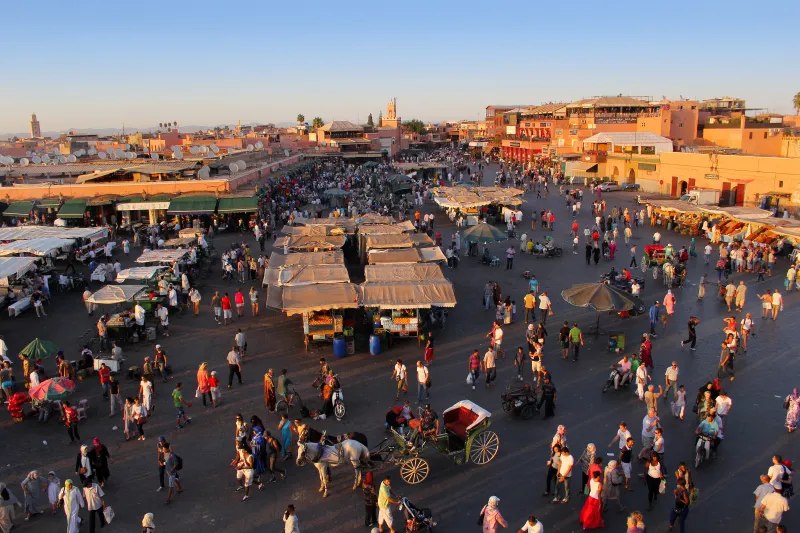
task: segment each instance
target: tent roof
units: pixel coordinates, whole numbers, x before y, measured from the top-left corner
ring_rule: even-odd
[[[361,235],[386,235],[401,234],[409,230],[404,225],[382,224],[370,224],[359,226],[358,233]],[[412,229],[413,231],[413,224]]]
[[[184,249],[171,249],[167,250],[153,250],[143,253],[140,257],[136,259],[136,263],[149,263],[153,262],[164,263],[171,263],[179,260],[188,254],[188,251]]]
[[[25,217],[29,215],[33,207],[34,202],[31,200],[24,200],[18,201],[11,202],[8,206],[3,212],[3,216],[12,216]]]
[[[284,266],[309,265],[330,265],[339,264],[344,265],[344,259],[343,252],[339,250],[328,252],[316,252],[292,253],[285,255],[278,252],[274,252],[270,255],[268,263],[268,268],[278,268]]]
[[[116,283],[122,283],[128,280],[149,280],[155,277],[160,272],[169,269],[165,266],[146,266],[142,267],[134,267],[120,271],[116,278]]]
[[[366,239],[366,250],[375,249],[402,248],[409,248],[413,246],[414,242],[410,236],[406,234],[401,234],[397,235],[369,235]]]
[[[367,213],[357,218],[356,218],[355,222],[360,225],[371,224],[395,224],[395,219],[390,216],[385,216],[374,213]]]
[[[357,285],[350,283],[339,283],[335,284],[324,284],[278,287],[277,289],[281,291],[282,309],[289,315],[332,309],[340,309],[357,308],[360,304],[360,291]],[[273,285],[269,290],[273,290]]]
[[[354,131],[363,132],[363,127],[354,124],[348,121],[335,121],[335,120],[324,125],[321,129],[326,132],[349,132]]]
[[[417,249],[420,255],[421,261],[426,263],[433,262],[446,261],[446,257],[439,247],[433,246],[435,247],[429,247]]]
[[[74,239],[64,239],[52,238],[44,238],[16,241],[0,245],[0,256],[14,255],[20,253],[26,253],[41,256],[55,255],[57,251],[63,248],[71,248],[74,243]]]
[[[342,227],[346,233],[355,233],[355,221],[351,218],[336,218],[332,217],[324,218],[310,218],[298,217],[294,219],[295,224],[306,225],[332,225]]]
[[[368,255],[368,264],[374,264],[401,263],[417,263],[421,262],[421,251],[424,249],[417,249],[413,248],[396,249],[388,250],[389,249],[369,250]],[[429,250],[429,248],[423,250]]]
[[[87,300],[92,303],[99,304],[117,304],[131,301],[137,293],[148,288],[144,285],[106,285],[91,295]]]
[[[338,264],[334,265],[300,265],[276,268],[266,268],[263,285],[292,286],[318,284],[347,283],[350,281],[347,269],[343,264]]]
[[[426,281],[400,282],[387,281],[383,282],[369,282],[362,284],[363,307],[377,307],[389,309],[445,307],[454,307],[456,303],[456,297],[451,283],[446,280],[430,280]]]
[[[415,233],[410,235],[411,239],[415,246],[420,247],[425,247],[434,246],[435,243],[431,237],[424,233]]]
[[[226,198],[220,198],[217,210],[220,214],[225,213],[258,212],[258,199],[255,197],[228,197]]]
[[[620,96],[616,97],[598,97],[579,100],[566,105],[567,108],[623,107],[653,107],[655,106],[647,101],[625,96]]]
[[[329,250],[343,247],[346,241],[346,237],[342,235],[291,235],[277,238],[274,243],[274,247],[282,248],[288,245],[289,248],[295,250]]]
[[[438,280],[442,282],[445,278],[440,266],[435,264],[415,263],[413,264],[387,264],[369,265],[365,266],[365,279],[367,283],[386,281],[403,282]]]
[[[108,230],[106,227],[84,228],[63,228],[47,226],[23,226],[19,227],[0,228],[0,241],[24,240],[50,237],[65,238],[70,238],[74,239],[79,237],[86,238],[91,238],[106,237]]]
[[[0,260],[0,278],[7,278],[13,276],[19,276],[34,268],[36,259],[28,257],[2,257]]]

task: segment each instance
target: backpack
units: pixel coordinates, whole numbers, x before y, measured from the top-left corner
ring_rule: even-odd
[[[176,465],[175,466],[175,470],[178,471],[182,470],[183,464],[182,458],[176,454],[175,453],[174,457]]]

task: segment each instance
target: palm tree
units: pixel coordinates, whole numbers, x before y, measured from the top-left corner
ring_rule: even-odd
[[[323,119],[320,117],[315,117],[312,122],[312,127],[315,129],[321,128],[324,124]]]
[[[800,115],[800,92],[799,92],[794,95],[793,100],[793,107],[795,108],[797,115]]]
[[[299,123],[297,124],[301,124],[305,122],[305,118],[303,114],[298,114],[296,118],[296,121]]]

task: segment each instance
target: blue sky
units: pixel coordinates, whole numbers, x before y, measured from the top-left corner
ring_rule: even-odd
[[[404,119],[441,120],[478,118],[488,104],[534,104],[606,94],[703,98],[728,95],[747,99],[748,105],[791,114],[791,96],[800,90],[800,68],[791,38],[782,35],[800,16],[800,2],[678,2],[656,4],[637,2],[470,2],[430,1],[380,2],[259,2],[230,4],[200,0],[189,2],[53,2],[6,2],[3,8],[4,27],[3,82],[0,86],[0,132],[27,131],[30,112],[37,112],[44,131],[97,127],[146,128],[163,121],[208,125],[225,123],[293,121],[296,115],[363,122],[370,111],[376,117],[392,96],[398,98],[398,112]]]

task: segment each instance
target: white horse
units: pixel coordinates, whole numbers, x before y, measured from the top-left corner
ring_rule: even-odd
[[[349,463],[354,469],[354,484],[352,490],[355,491],[361,484],[361,469],[368,464],[370,455],[367,447],[355,440],[345,440],[333,446],[325,446],[315,443],[298,443],[297,466],[303,466],[311,461],[318,470],[321,484],[319,492],[323,493],[323,497],[327,497],[329,468]]]

